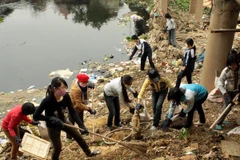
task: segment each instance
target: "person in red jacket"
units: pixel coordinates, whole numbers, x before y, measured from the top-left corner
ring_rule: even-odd
[[[23,154],[17,150],[19,149],[19,146],[21,146],[21,140],[19,137],[18,125],[19,125],[22,120],[24,120],[29,123],[33,125],[37,125],[39,123],[35,121],[34,121],[27,117],[27,115],[33,114],[35,110],[35,106],[31,103],[27,102],[22,105],[18,105],[12,108],[4,118],[2,121],[2,130],[12,144],[11,153],[11,160],[17,160],[17,155],[18,153],[20,157]]]

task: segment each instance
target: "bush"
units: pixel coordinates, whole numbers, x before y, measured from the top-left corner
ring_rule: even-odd
[[[191,0],[174,0],[170,1],[170,6],[171,6],[176,9],[179,9],[185,12],[189,11],[190,1]]]
[[[0,23],[4,22],[3,21],[3,17],[0,17]]]

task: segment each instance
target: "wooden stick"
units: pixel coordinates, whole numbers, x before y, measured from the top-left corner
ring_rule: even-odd
[[[111,141],[113,141],[131,150],[135,152],[145,159],[145,160],[149,160],[148,159],[142,152],[137,149],[133,148],[135,147],[130,144],[126,144],[122,142],[116,140],[108,137],[106,137],[102,135],[88,131],[89,133],[99,137],[107,139]],[[64,123],[65,127],[66,126],[80,130],[84,130],[82,129],[77,127]]]
[[[95,133],[95,121],[93,117],[92,121],[93,129],[93,133]],[[90,92],[92,92],[91,95],[92,104],[91,105],[93,111],[94,111],[93,100],[93,91]],[[93,142],[95,140],[95,136],[93,134]],[[94,116],[94,115],[93,114],[93,116]]]
[[[240,32],[240,29],[211,29],[211,33],[216,33],[229,32]]]
[[[211,130],[219,121],[225,114],[229,108],[230,108],[234,105],[231,103],[229,104],[228,105],[217,119],[210,127],[209,129]],[[234,98],[232,101],[234,103],[237,99],[239,95],[239,92]]]

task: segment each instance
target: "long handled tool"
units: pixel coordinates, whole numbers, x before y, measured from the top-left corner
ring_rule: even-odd
[[[92,90],[91,97],[91,102],[92,100],[91,107],[94,112],[93,98],[93,92]],[[93,118],[94,120],[92,120],[93,132],[94,133],[95,133],[95,118]],[[93,142],[95,140],[95,136],[93,134]]]
[[[99,134],[95,133],[89,131],[89,133],[102,138],[108,139],[109,141],[113,141],[131,150],[135,152],[145,160],[149,160],[148,159],[144,154],[147,150],[147,146],[149,146],[145,143],[135,143],[125,142],[121,142],[111,138],[107,137],[104,136]],[[82,129],[77,127],[64,123],[64,126],[66,126],[80,130],[84,130]]]
[[[239,92],[234,98],[232,101],[233,103],[228,104],[228,105],[217,119],[210,127],[209,129],[211,130],[219,121],[226,113],[235,103],[239,96]]]

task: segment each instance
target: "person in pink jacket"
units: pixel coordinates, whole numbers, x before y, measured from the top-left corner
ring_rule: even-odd
[[[2,123],[2,130],[7,137],[11,143],[12,145],[10,158],[12,159],[10,160],[17,160],[17,154],[20,156],[23,154],[17,150],[20,148],[18,147],[21,146],[21,140],[19,137],[18,125],[19,125],[22,120],[24,120],[29,123],[33,125],[37,125],[39,123],[35,121],[34,121],[27,117],[27,115],[33,114],[35,110],[35,106],[31,103],[27,102],[22,105],[17,105],[10,110],[7,115],[3,118]]]

